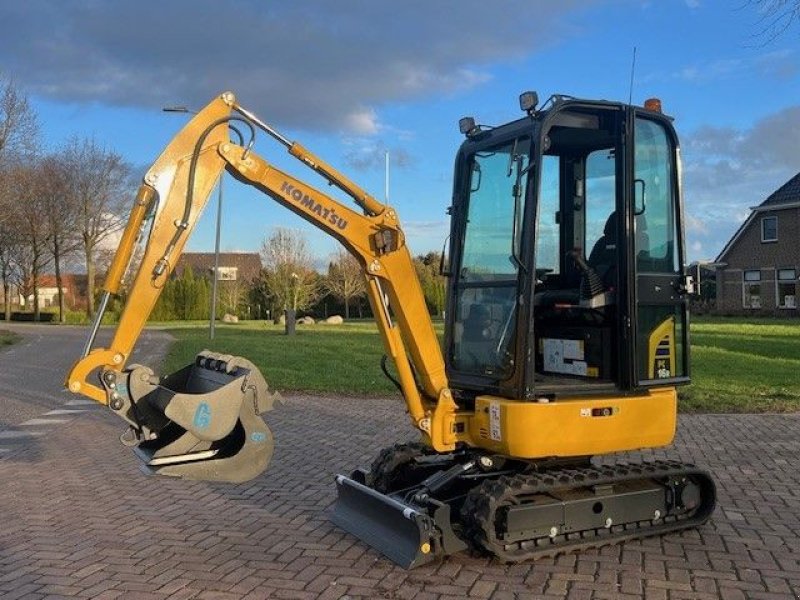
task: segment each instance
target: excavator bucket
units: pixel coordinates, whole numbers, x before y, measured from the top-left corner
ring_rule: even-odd
[[[347,477],[339,474],[335,478],[338,494],[331,518],[335,524],[363,541],[403,568],[410,569],[427,563],[446,555],[465,550],[468,546],[454,534],[451,524],[450,505],[428,498],[425,505],[416,505],[408,502],[399,495],[384,494],[366,485],[366,474],[360,470]]]
[[[223,481],[238,483],[252,479],[265,470],[272,456],[274,445],[273,436],[260,415],[272,408],[276,395],[269,392],[266,382],[256,367],[247,359],[203,351],[193,363],[160,380],[154,377],[151,368],[134,365],[127,370],[127,389],[131,402],[129,413],[141,427],[133,427],[122,439],[123,443],[136,444],[135,451],[148,473],[189,479]]]

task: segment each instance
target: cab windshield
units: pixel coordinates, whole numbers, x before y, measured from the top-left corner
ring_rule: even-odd
[[[455,327],[451,351],[452,365],[457,371],[500,379],[508,376],[514,367],[515,312],[522,218],[526,191],[530,149],[530,138],[519,138],[473,154],[469,164],[469,194],[466,210],[467,214],[459,270],[454,275],[456,279]]]

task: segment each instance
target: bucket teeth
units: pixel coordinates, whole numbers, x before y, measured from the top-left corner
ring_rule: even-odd
[[[274,443],[272,434],[260,415],[272,409],[277,395],[270,392],[262,375],[252,362],[237,356],[202,351],[193,363],[159,381],[153,379],[150,369],[136,366],[129,370],[128,389],[132,406],[131,413],[143,440],[134,450],[150,473],[192,479],[243,482],[257,476],[267,467],[272,455]]]

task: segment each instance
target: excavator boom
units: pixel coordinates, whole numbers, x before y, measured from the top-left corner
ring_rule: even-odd
[[[106,405],[130,426],[122,437],[152,473],[187,478],[241,482],[255,477],[267,467],[273,451],[272,435],[260,415],[272,409],[275,398],[258,369],[246,359],[203,351],[192,365],[161,379],[146,366],[127,364],[136,343],[217,180],[225,169],[242,183],[249,184],[336,239],[359,260],[366,278],[368,296],[387,354],[393,359],[411,420],[432,448],[445,452],[456,448],[456,406],[447,384],[442,355],[395,209],[383,204],[296,142],[291,142],[238,103],[232,93],[224,93],[204,108],[179,132],[145,175],[104,285],[101,303],[81,359],[72,367],[66,382],[69,389]],[[252,150],[256,129],[260,129],[286,147],[290,154],[351,197],[363,212],[355,211],[326,194],[271,165]],[[149,227],[144,252],[127,294],[128,299],[108,348],[94,348],[94,340],[109,298],[119,293],[136,248]],[[338,510],[359,511],[365,503],[352,494],[342,496]],[[250,133],[250,140],[230,140],[231,122],[236,122]],[[410,541],[405,545],[416,548],[422,544],[414,527],[397,535]],[[396,513],[396,507],[388,500],[381,505],[383,517]]]

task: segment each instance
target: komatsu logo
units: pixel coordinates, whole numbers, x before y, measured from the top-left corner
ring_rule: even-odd
[[[348,222],[344,219],[338,216],[335,209],[325,207],[320,203],[316,202],[307,194],[305,194],[288,182],[284,181],[280,190],[285,196],[306,209],[309,212],[318,215],[321,219],[337,227],[338,229],[343,230],[347,227]]]

